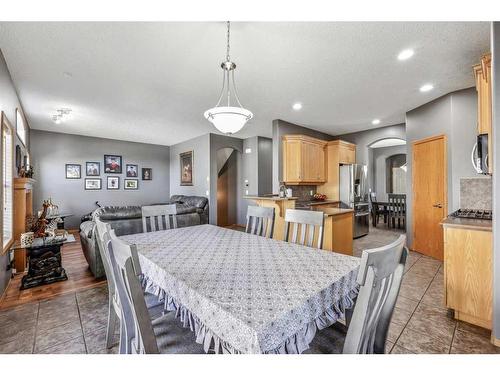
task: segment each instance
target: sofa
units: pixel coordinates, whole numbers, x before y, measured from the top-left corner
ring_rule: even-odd
[[[114,229],[117,236],[139,233],[143,232],[141,206],[106,206],[96,209],[90,216],[91,220],[83,221],[80,226],[80,239],[83,252],[91,271],[95,278],[101,278],[105,276],[104,268],[97,244],[97,237],[95,231],[95,221],[98,216],[101,220],[110,224],[111,228]],[[205,197],[195,196],[173,195],[168,202],[158,204],[175,204],[177,209],[177,219],[178,227],[183,227],[196,225],[207,224],[209,219],[208,212],[208,199]]]

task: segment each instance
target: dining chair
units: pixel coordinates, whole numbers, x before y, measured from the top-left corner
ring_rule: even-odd
[[[124,346],[123,350],[127,350],[127,343],[132,339],[125,334],[122,334],[122,329],[120,301],[116,289],[116,283],[107,246],[112,236],[116,237],[109,224],[102,222],[98,217],[96,220],[97,242],[98,248],[105,271],[108,287],[108,318],[106,332],[106,348],[109,349],[114,345],[114,336],[117,323],[120,323],[120,344]],[[163,313],[163,303],[154,295],[149,293],[145,293],[149,315],[153,317],[157,316]],[[137,266],[134,268],[137,274],[141,272],[136,249],[134,246]]]
[[[384,223],[387,222],[388,210],[384,208],[381,208],[381,207],[378,203],[375,192],[370,192],[369,197],[372,209],[372,224],[375,228],[376,227],[379,221],[379,217],[382,216],[384,217]]]
[[[144,233],[148,232],[148,226],[150,231],[154,231],[175,228],[177,228],[177,210],[175,204],[171,204],[169,205],[164,205],[142,206],[142,217],[143,231]]]
[[[363,251],[357,279],[360,289],[349,326],[344,344],[343,353],[348,354],[355,354],[384,353],[387,335],[389,327],[400,288],[408,252],[405,246],[406,236],[401,235],[398,239],[388,245]]]
[[[272,238],[274,229],[275,214],[275,209],[271,207],[249,206],[248,205],[247,212],[246,233],[254,234],[260,236]]]
[[[396,228],[396,219],[398,228],[401,228],[401,221],[404,229],[406,226],[406,194],[389,194],[388,197],[389,198],[388,223],[389,227]]]
[[[337,325],[319,331],[306,352],[313,353],[337,353],[341,352],[345,354],[384,354],[387,335],[402,281],[405,264],[408,256],[408,250],[405,246],[406,237],[402,235],[389,245],[363,251],[360,266],[357,277],[357,282],[360,288],[354,309],[346,312],[347,332]]]
[[[320,211],[311,211],[292,209],[287,209],[285,213],[285,228],[284,241],[295,243],[306,246],[313,247],[314,235],[316,228],[318,229],[318,234],[316,247],[321,250],[323,243],[324,221],[324,213]]]
[[[131,245],[116,237],[111,237],[108,246],[116,282],[116,287],[121,303],[122,313],[125,328],[128,333],[133,332],[129,353],[142,354],[175,353],[181,348],[183,353],[204,353],[203,346],[195,342],[194,333],[180,324],[172,314],[166,315],[154,320],[150,318],[140,281],[136,274],[132,256]],[[120,350],[121,355],[127,351]]]

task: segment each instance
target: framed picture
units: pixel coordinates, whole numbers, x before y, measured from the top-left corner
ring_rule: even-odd
[[[104,155],[104,172],[106,173],[110,173],[121,174],[122,172],[122,156],[114,155]]]
[[[193,151],[189,151],[180,154],[180,186],[189,186],[193,185]]]
[[[107,190],[119,190],[120,186],[120,177],[116,176],[108,176],[107,179]]]
[[[124,189],[127,190],[138,190],[138,179],[125,179],[124,182]]]
[[[81,177],[81,165],[79,164],[67,164],[65,165],[66,171],[66,179],[80,179]]]
[[[85,178],[85,190],[101,190],[102,186],[101,185],[101,178]]]
[[[142,168],[142,180],[149,181],[147,180],[152,180],[152,168]]]
[[[138,177],[138,165],[134,164],[126,164],[126,177]]]
[[[86,162],[86,176],[100,176],[100,162]]]

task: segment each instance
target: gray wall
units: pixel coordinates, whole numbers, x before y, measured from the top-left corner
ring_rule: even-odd
[[[0,49],[0,110],[4,112],[11,125],[15,128],[16,126],[16,108],[23,108],[18,97],[16,89],[13,83],[3,55]],[[7,267],[9,264],[9,259],[8,255],[0,255],[0,296],[2,295],[11,277],[11,270],[7,271]],[[17,137],[15,135],[15,145],[21,145],[23,154],[25,154],[27,151]],[[13,175],[16,176],[17,172],[14,167]],[[0,194],[2,194],[2,189],[0,186]],[[29,133],[28,135],[28,142],[29,140]],[[14,160],[14,166],[15,164],[15,158]],[[0,223],[2,218],[0,217]]]
[[[471,164],[470,153],[476,138],[476,129],[477,97],[475,88],[470,88],[448,94],[411,111],[406,114],[407,157],[407,204],[408,220],[407,233],[408,243],[410,247],[413,239],[412,222],[412,183],[411,179],[412,173],[412,142],[428,137],[443,134],[447,135],[448,177],[448,211],[451,212],[459,208],[460,178],[477,176]]]
[[[371,149],[368,146],[379,140],[391,138],[397,138],[405,140],[406,138],[406,133],[405,124],[396,124],[398,125],[387,126],[359,132],[345,134],[334,137],[336,138],[356,144],[356,163],[369,165],[369,154]]]
[[[170,191],[171,195],[177,194],[203,196],[207,196],[207,193],[210,189],[209,181],[210,173],[210,139],[209,134],[203,135],[175,145],[170,146]],[[187,151],[194,151],[193,156],[193,186],[180,186],[180,154]],[[215,164],[217,158],[214,156]]]
[[[406,154],[406,145],[402,145],[400,146],[396,146],[376,148],[373,149],[373,161],[372,166],[373,186],[372,184],[373,189],[377,194],[377,199],[381,201],[387,201],[388,197],[387,192],[387,186],[386,179],[387,181],[386,159],[392,155],[401,154]]]
[[[493,65],[492,69],[493,73],[492,89],[493,101],[493,138],[492,142],[493,148],[494,167],[493,182],[493,239],[494,246],[493,263],[493,336],[500,341],[500,222],[499,218],[500,208],[500,173],[497,173],[496,166],[500,166],[500,131],[496,131],[500,128],[500,64],[496,62],[500,61],[500,22],[493,22],[491,39],[492,49]]]
[[[39,210],[43,200],[51,197],[54,203],[58,205],[61,212],[69,212],[75,215],[67,219],[66,228],[78,228],[81,216],[90,212],[96,208],[94,202],[98,201],[102,205],[140,205],[167,202],[170,196],[169,187],[169,147],[161,146],[66,134],[32,130],[31,135],[31,153],[37,181],[34,187],[34,210]],[[143,167],[152,168],[153,181],[142,181],[139,175],[139,190],[124,190],[125,166],[127,164],[138,164],[139,170]],[[97,161],[101,163],[102,190],[92,191],[84,190],[85,168],[85,161]],[[103,173],[103,154],[111,154],[122,155],[122,169],[123,173],[119,175]],[[75,180],[65,179],[65,163],[76,163],[82,165],[82,178]],[[120,176],[120,190],[106,190],[106,176]]]
[[[272,152],[273,156],[272,161],[272,191],[277,193],[279,189],[280,181],[282,181],[282,139],[283,135],[292,134],[301,134],[328,141],[333,139],[333,136],[298,125],[281,120],[273,120]]]
[[[272,155],[273,145],[272,139],[263,137],[258,137],[258,168],[257,166],[258,173],[258,195],[271,194],[273,190],[272,181],[273,153]]]
[[[406,133],[405,124],[398,124],[396,125],[382,127],[364,131],[345,134],[337,136],[335,139],[339,139],[353,143],[356,145],[356,163],[368,165],[368,187],[374,190],[373,161],[373,149],[368,146],[379,140],[391,138],[406,139]]]

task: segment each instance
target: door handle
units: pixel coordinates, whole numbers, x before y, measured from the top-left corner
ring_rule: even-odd
[[[442,208],[442,204],[440,203],[436,203],[438,204],[434,204],[433,207],[436,208]]]

